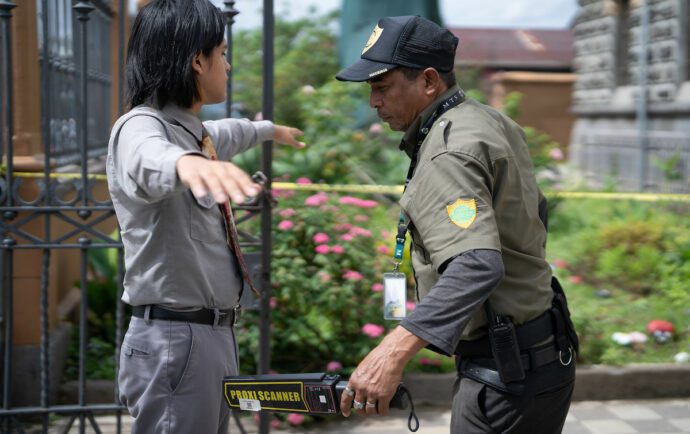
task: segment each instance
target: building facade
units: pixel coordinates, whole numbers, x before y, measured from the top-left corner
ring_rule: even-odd
[[[607,186],[621,190],[654,191],[673,193],[686,193],[690,191],[690,30],[690,9],[687,0],[579,0],[580,8],[574,27],[575,39],[575,69],[577,76],[574,88],[572,110],[577,118],[571,137],[570,161],[581,173],[587,185],[595,187]]]

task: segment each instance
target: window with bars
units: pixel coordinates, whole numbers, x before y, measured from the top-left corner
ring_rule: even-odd
[[[49,114],[50,136],[49,143],[45,144],[52,156],[60,165],[79,161],[80,156],[79,139],[80,130],[77,124],[80,114],[80,97],[79,74],[82,61],[79,48],[81,46],[79,22],[73,9],[71,0],[37,0],[37,26],[40,57],[47,56],[47,70],[41,72],[49,74],[49,95],[41,99],[49,101]],[[89,157],[106,154],[111,118],[111,90],[112,86],[111,67],[111,23],[114,14],[109,0],[91,1],[95,8],[90,14],[87,23],[87,122],[87,144]],[[44,38],[44,19],[47,20],[47,38]]]

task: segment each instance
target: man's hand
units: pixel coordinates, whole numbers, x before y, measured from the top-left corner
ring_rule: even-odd
[[[341,411],[345,417],[349,417],[353,401],[364,405],[363,409],[358,409],[356,413],[367,416],[377,414],[384,415],[388,413],[390,401],[394,395],[401,380],[404,366],[419,351],[428,344],[402,327],[397,327],[375,348],[360,363],[349,380],[347,388],[342,395],[340,405]]]
[[[274,125],[274,140],[278,143],[282,144],[286,144],[298,149],[303,148],[307,145],[305,143],[297,140],[296,137],[304,134],[302,131],[296,128],[280,125]]]
[[[184,155],[177,160],[176,167],[178,176],[182,183],[190,188],[195,197],[200,198],[205,196],[210,192],[217,203],[225,203],[229,198],[236,203],[243,203],[247,197],[254,197],[260,193],[261,187],[252,181],[250,177],[239,168],[230,162],[216,161],[209,160],[199,155]]]

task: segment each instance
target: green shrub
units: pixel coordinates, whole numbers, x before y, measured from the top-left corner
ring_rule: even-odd
[[[373,200],[340,195],[335,193],[297,194],[287,197],[292,192],[281,192],[280,207],[275,209],[273,225],[272,300],[272,323],[271,358],[274,369],[283,372],[326,371],[329,362],[337,362],[341,367],[337,371],[346,373],[352,370],[396,322],[383,321],[382,294],[379,287],[383,273],[392,267],[389,251],[394,243],[393,236],[389,232],[396,224],[395,217]],[[248,332],[257,328],[258,316],[256,312],[251,312],[243,318],[242,329],[238,333],[242,370],[246,372],[254,372],[258,340],[255,333]]]

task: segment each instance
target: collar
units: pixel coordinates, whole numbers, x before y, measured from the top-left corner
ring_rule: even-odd
[[[173,103],[165,105],[161,111],[167,116],[175,120],[187,131],[192,135],[193,135],[197,142],[202,141],[202,130],[203,126],[198,116],[188,109],[185,109]]]
[[[417,137],[420,129],[436,110],[441,103],[447,99],[454,93],[458,91],[459,87],[456,85],[448,89],[429,105],[424,109],[406,131],[399,146],[399,149],[405,151],[411,159],[412,155],[417,144]]]

